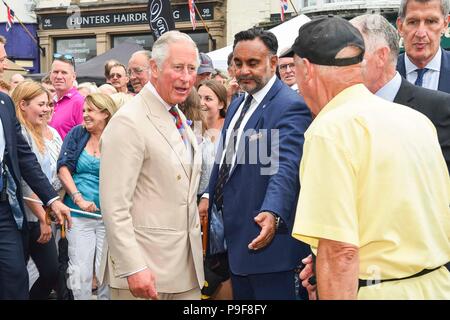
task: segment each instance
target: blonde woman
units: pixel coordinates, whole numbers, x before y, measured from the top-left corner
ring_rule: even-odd
[[[17,117],[21,125],[23,135],[34,152],[43,171],[54,187],[58,184],[56,176],[56,166],[52,164],[51,156],[46,144],[43,134],[43,128],[47,123],[46,119],[50,110],[49,106],[50,94],[41,84],[28,80],[19,84],[14,90],[12,94],[12,98],[15,104]],[[58,266],[56,246],[52,233],[51,226],[47,225],[45,217],[45,211],[41,205],[26,200],[25,211],[28,223],[29,239],[25,256],[27,258],[31,256],[39,272],[39,277],[34,283],[30,290],[30,299],[47,299],[51,290],[56,288],[57,274],[57,264]],[[24,196],[38,199],[23,179],[22,184]],[[59,137],[55,130],[55,135]]]
[[[101,274],[99,270],[105,234],[105,227],[101,216],[99,196],[99,178],[100,158],[99,139],[108,122],[117,109],[113,100],[107,95],[100,93],[94,93],[87,96],[85,100],[83,114],[83,124],[75,127],[70,131],[64,141],[58,163],[58,173],[66,193],[64,203],[71,208],[89,212],[97,215],[97,217],[73,213],[73,227],[68,231],[69,251],[69,280],[75,300],[87,300],[92,298],[92,281],[95,265],[95,275]],[[109,299],[109,288],[104,284],[100,284],[98,288],[98,300]]]

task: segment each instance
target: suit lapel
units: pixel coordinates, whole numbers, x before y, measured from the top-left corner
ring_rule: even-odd
[[[246,124],[242,133],[239,141],[237,145],[236,156],[236,163],[233,167],[229,175],[229,180],[234,172],[238,164],[244,163],[245,159],[245,142],[246,135],[244,133],[248,130],[260,128],[259,123],[260,119],[263,114],[272,107],[271,101],[273,98],[281,88],[282,84],[280,80],[276,79],[276,80],[269,91],[255,110]],[[243,147],[244,150],[240,150],[239,147]]]
[[[450,53],[445,50],[441,49],[442,50],[441,67],[439,82],[438,90],[450,93]]]
[[[399,55],[397,65],[397,70],[400,74],[402,77],[406,79],[406,75],[405,58],[404,53]]]
[[[7,149],[11,154],[11,150],[9,150],[11,146],[11,140],[10,133],[14,131],[11,130],[11,121],[7,113],[8,113],[7,106],[3,104],[6,102],[0,98],[1,105],[0,103],[0,117],[2,122],[3,130],[5,141],[5,149]]]
[[[142,91],[143,100],[147,108],[147,118],[154,123],[155,127],[165,139],[179,160],[188,178],[191,176],[191,166],[189,156],[184,143],[180,138],[180,134],[175,125],[172,117],[165,107],[152,93],[146,89]],[[184,118],[183,125],[186,125],[186,119]]]

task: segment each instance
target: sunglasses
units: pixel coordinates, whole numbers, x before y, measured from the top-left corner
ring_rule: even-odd
[[[55,60],[59,60],[64,61],[69,63],[73,66],[75,66],[75,60],[73,56],[69,54],[54,53],[53,56],[53,57]]]

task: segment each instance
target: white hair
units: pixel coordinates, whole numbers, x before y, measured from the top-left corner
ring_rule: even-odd
[[[191,44],[195,50],[196,54],[196,68],[200,65],[199,57],[199,53],[196,44],[189,35],[178,31],[170,31],[165,33],[159,38],[157,40],[153,45],[152,52],[152,59],[154,59],[159,69],[161,69],[164,62],[167,59],[169,50],[169,45],[174,43],[181,42],[187,42]]]

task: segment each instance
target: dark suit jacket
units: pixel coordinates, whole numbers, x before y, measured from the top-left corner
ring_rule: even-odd
[[[393,102],[408,106],[420,112],[428,117],[436,127],[439,141],[447,166],[450,171],[450,94],[443,92],[428,89],[416,86],[410,83],[405,79],[403,79],[399,90]]]
[[[450,93],[450,52],[443,49],[441,49],[442,51],[441,67],[439,81],[438,90],[443,92]],[[405,79],[406,77],[405,56],[404,58],[405,53],[399,55],[397,66],[397,70]]]
[[[17,197],[23,213],[23,198],[20,181],[22,177],[43,202],[46,203],[53,198],[57,197],[57,194],[42,171],[35,155],[32,151],[22,135],[20,125],[16,117],[14,105],[10,97],[0,92],[0,116],[3,128],[6,146],[4,159],[14,179],[17,186]]]
[[[243,137],[237,146],[237,163],[230,173],[229,178],[224,187],[223,216],[230,268],[234,274],[255,274],[277,272],[292,270],[309,251],[309,247],[291,236],[299,190],[299,167],[304,139],[303,135],[311,121],[311,114],[303,100],[293,90],[277,79],[265,97],[250,118],[245,127]],[[279,215],[287,227],[279,230],[270,244],[266,247],[256,251],[248,249],[248,245],[260,232],[260,228],[253,219],[262,211],[270,211]],[[221,140],[209,183],[210,202],[209,215],[211,215],[211,207],[214,197],[214,189],[218,175],[219,165],[223,150],[222,145],[229,125],[244,97],[240,97],[233,102],[228,109]]]

